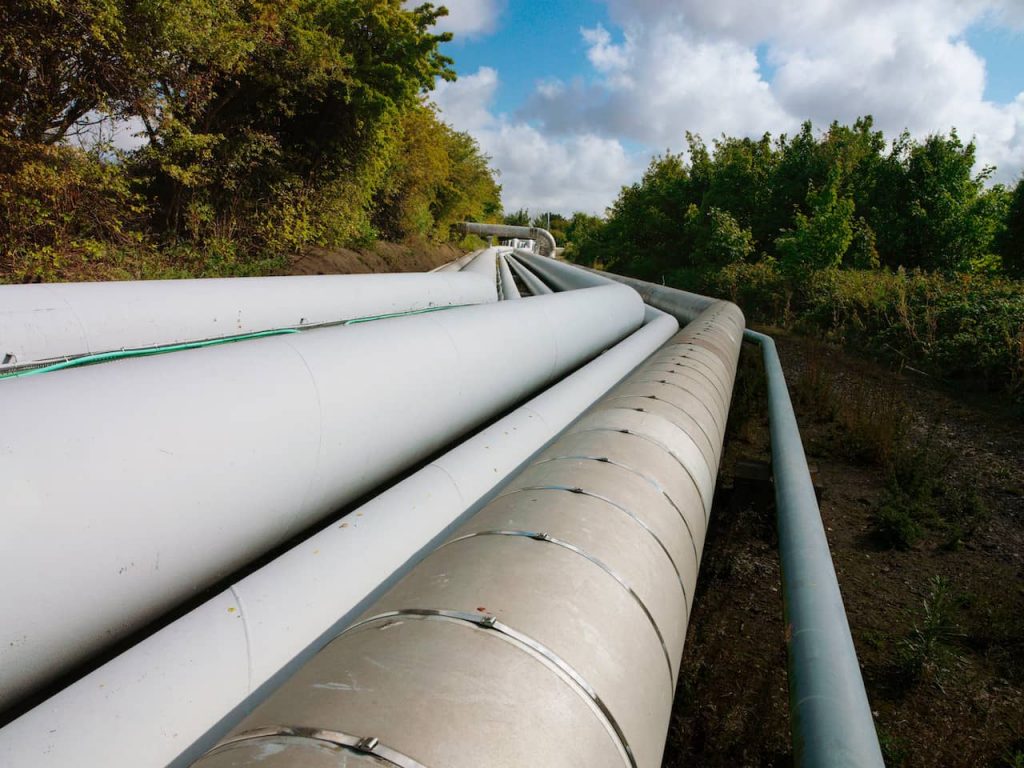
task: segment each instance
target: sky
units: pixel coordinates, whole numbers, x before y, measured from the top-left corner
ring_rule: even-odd
[[[869,113],[890,140],[905,128],[918,138],[956,128],[963,139],[977,141],[979,166],[996,165],[995,181],[1013,184],[1024,170],[1024,0],[610,0],[442,0],[450,13],[437,27],[455,35],[443,50],[456,61],[457,82],[439,82],[431,97],[447,123],[474,136],[500,173],[505,210],[603,213],[624,185],[637,181],[654,153],[685,150],[685,132],[699,133],[708,143],[716,137],[792,134],[809,118],[819,129]]]

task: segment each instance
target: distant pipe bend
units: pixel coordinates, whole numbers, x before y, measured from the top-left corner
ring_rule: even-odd
[[[350,626],[301,667],[195,766],[257,765],[295,765],[300,746],[283,736],[247,740],[244,734],[317,727],[373,738],[424,766],[462,768],[486,763],[491,766],[539,765],[655,768],[660,765],[721,448],[720,431],[710,443],[698,426],[710,406],[715,422],[725,422],[745,322],[735,305],[718,301],[613,389],[503,487],[501,493],[453,533]],[[714,378],[690,379],[696,396],[661,385],[658,369],[666,365],[714,371]]]
[[[548,230],[538,227],[470,222],[463,222],[455,225],[457,229],[466,234],[474,234],[480,236],[494,236],[508,238],[516,238],[536,241],[541,256],[554,256],[556,245],[554,237]]]

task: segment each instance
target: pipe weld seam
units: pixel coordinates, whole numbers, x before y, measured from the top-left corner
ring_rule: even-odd
[[[662,403],[673,408],[689,418],[697,427],[707,441],[713,455],[717,458],[717,451],[715,448],[715,441],[707,432],[697,419],[690,413],[676,404],[655,395],[648,395],[631,394],[616,396],[607,399],[606,402],[613,402],[617,400],[638,399],[647,399]],[[643,409],[632,408],[629,410],[639,410],[645,413],[650,413],[658,415]]]
[[[663,635],[654,617],[640,596],[623,578],[604,562],[576,545],[543,532],[523,530],[494,529],[470,533],[450,540],[441,545],[443,547],[480,536],[502,536],[517,537],[550,544],[563,548],[586,559],[598,567],[615,580],[621,588],[625,590],[640,608],[650,623],[658,639],[664,654],[669,674],[670,695],[674,690],[673,679],[673,671],[670,654]]]
[[[596,499],[622,512],[639,524],[651,537],[658,545],[667,558],[678,579],[684,598],[684,603],[688,603],[688,596],[684,580],[670,552],[659,536],[651,529],[649,525],[635,514],[616,502],[604,496],[579,487],[555,485],[545,486],[528,486],[515,489],[498,497],[501,498],[522,492],[539,491],[556,491],[567,492]],[[689,619],[687,610],[686,621]]]
[[[712,467],[696,442],[685,429],[666,417],[654,412],[619,406],[610,406],[601,411],[606,412],[615,410],[633,413],[642,413],[646,416],[668,424],[672,428],[682,434],[691,444],[699,457],[700,461],[704,463],[712,483],[711,493],[713,494],[717,473],[717,467]],[[687,473],[697,489],[705,509],[705,519],[708,520],[712,499],[706,498],[701,490],[701,486],[690,469],[673,449],[656,438],[645,434],[628,430],[617,430],[606,428],[610,431],[616,431],[637,436],[656,445],[669,454]],[[580,430],[583,432],[592,430]]]
[[[711,376],[703,369],[698,367],[677,362],[673,362],[658,360],[651,360],[645,370],[649,371],[660,370],[653,367],[655,365],[674,366],[701,376],[705,380],[724,398],[723,390],[728,391],[714,373],[713,369],[705,363],[695,358],[687,358],[683,357],[682,359],[687,359],[695,363],[702,363],[707,370],[712,372]],[[658,372],[668,373],[668,370]]]
[[[243,742],[282,736],[325,742],[354,752],[371,755],[399,768],[427,768],[423,764],[408,756],[384,745],[375,737],[358,737],[341,731],[294,726],[269,726],[242,732],[234,736],[226,738],[209,751],[203,757],[207,757]]]
[[[704,409],[709,415],[719,434],[724,436],[724,426],[721,422],[721,417],[716,415],[704,402],[701,396],[686,387],[668,380],[654,378],[656,379],[639,379],[630,384],[646,383],[650,384],[655,383],[674,387],[688,394],[696,400]],[[660,373],[671,374],[667,371],[653,371],[646,375],[652,375]],[[682,409],[676,406],[680,410],[695,419],[693,415]],[[719,436],[719,440],[724,439]]]
[[[646,441],[660,448],[676,462],[681,467],[688,478],[693,484],[701,500],[706,524],[709,517],[708,504],[700,491],[700,487],[690,470],[669,447],[654,438],[628,429],[618,429],[610,427],[594,427],[576,432],[572,434],[583,434],[593,432],[615,433],[629,435]]]
[[[716,405],[728,410],[728,406],[718,384],[705,375],[698,369],[693,367],[675,363],[658,363],[666,368],[649,367],[637,372],[649,375],[653,373],[678,376],[695,384],[707,386],[711,395],[716,401]],[[693,373],[702,376],[699,380],[692,376],[684,375],[684,371]]]
[[[551,664],[570,680],[603,717],[606,727],[618,743],[627,764],[632,768],[638,768],[634,754],[617,720],[596,691],[572,666],[546,646],[527,635],[499,621],[492,615],[444,609],[425,609],[411,608],[384,612],[356,622],[341,633],[334,641],[353,631],[374,623],[406,618],[420,620],[445,620],[487,631],[516,647],[524,648],[537,654]]]
[[[722,378],[719,371],[704,358],[687,353],[679,353],[667,352],[666,356],[670,355],[674,358],[690,361],[698,364],[702,366],[712,375],[706,378],[713,377],[717,385],[721,387],[723,391],[729,391],[731,386]],[[686,368],[691,366],[676,362],[669,362],[664,360],[660,359],[649,360],[650,364],[660,364],[675,365]],[[704,351],[722,366],[727,375],[729,370],[725,363],[715,354],[705,349]],[[701,370],[694,367],[693,370]]]
[[[696,541],[692,530],[682,510],[667,491],[655,480],[630,466],[603,456],[577,455],[566,455],[546,458],[536,462],[538,464],[567,460],[584,461],[592,461],[609,464],[618,467],[635,475],[651,485],[655,490],[664,495],[667,501],[678,514],[687,530],[695,556],[695,562],[699,565],[702,558],[697,550]]]

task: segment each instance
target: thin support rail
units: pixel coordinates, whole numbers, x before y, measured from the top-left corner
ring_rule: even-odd
[[[852,768],[883,767],[884,764],[857,657],[799,431],[778,353],[771,336],[747,330],[744,339],[761,346],[767,384],[768,410],[786,629],[791,723],[795,765],[807,768]]]

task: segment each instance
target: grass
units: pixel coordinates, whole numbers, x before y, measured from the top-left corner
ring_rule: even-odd
[[[953,475],[956,453],[944,444],[934,428],[915,428],[908,416],[909,406],[894,387],[879,390],[860,380],[837,381],[828,369],[825,354],[812,355],[794,380],[793,395],[802,410],[820,423],[833,423],[836,428],[830,448],[851,461],[881,467],[885,478],[884,491],[872,517],[872,535],[882,547],[905,550],[912,548],[930,534],[937,536],[945,549],[955,549],[971,538],[988,516],[987,506],[975,489]]]
[[[956,620],[957,599],[948,579],[936,575],[929,583],[928,592],[922,601],[919,615],[913,618],[912,631],[901,641],[897,657],[897,663],[903,679],[911,685],[927,680],[939,682],[942,675],[961,662],[961,658],[954,646],[964,635]]]

